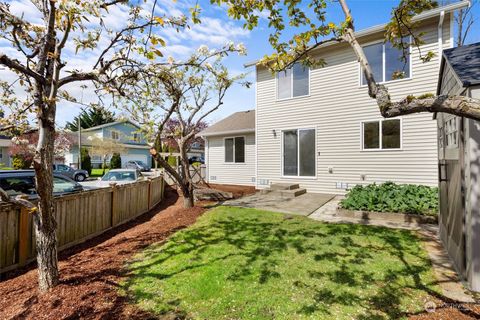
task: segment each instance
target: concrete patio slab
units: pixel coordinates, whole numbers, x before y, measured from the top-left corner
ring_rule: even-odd
[[[223,204],[229,206],[252,208],[270,211],[294,214],[307,216],[332,199],[335,195],[327,194],[308,193],[292,198],[282,197],[277,195],[265,194],[261,194],[258,191],[256,194],[238,199],[225,201]]]

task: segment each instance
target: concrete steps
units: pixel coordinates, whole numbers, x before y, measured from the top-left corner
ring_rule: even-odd
[[[299,184],[279,183],[274,184],[270,185],[270,188],[262,190],[260,194],[268,194],[274,196],[278,196],[284,198],[294,198],[306,193],[306,189],[302,188],[300,188]]]

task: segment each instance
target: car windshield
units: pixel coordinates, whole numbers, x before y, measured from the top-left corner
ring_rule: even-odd
[[[136,161],[137,164],[143,166],[147,165],[142,161]]]
[[[110,171],[102,177],[102,181],[134,181],[136,180],[136,176],[134,171]]]

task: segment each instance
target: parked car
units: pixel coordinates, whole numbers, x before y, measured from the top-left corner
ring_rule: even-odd
[[[205,160],[203,156],[193,156],[189,158],[189,164],[192,164],[198,162],[202,164],[206,163],[205,162]]]
[[[63,175],[70,178],[75,180],[76,181],[85,181],[89,176],[88,171],[80,169],[75,169],[71,167],[64,164],[54,164],[53,167],[54,173],[58,174]]]
[[[136,169],[142,172],[146,172],[151,171],[151,167],[146,164],[142,161],[138,160],[127,161],[126,168],[129,169]]]
[[[34,170],[0,170],[0,186],[8,195],[15,196],[23,194],[28,196],[30,200],[38,198],[34,180],[35,174]],[[83,191],[83,187],[78,183],[67,177],[54,173],[53,178],[53,192],[55,196]]]

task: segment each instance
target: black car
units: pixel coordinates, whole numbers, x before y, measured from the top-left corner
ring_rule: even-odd
[[[26,195],[31,199],[37,199],[37,193],[34,182],[35,172],[32,170],[0,170],[0,186],[8,195],[13,196],[22,195],[20,194]],[[59,174],[53,174],[53,191],[54,195],[60,195],[84,191],[83,187],[79,184],[71,179]]]

